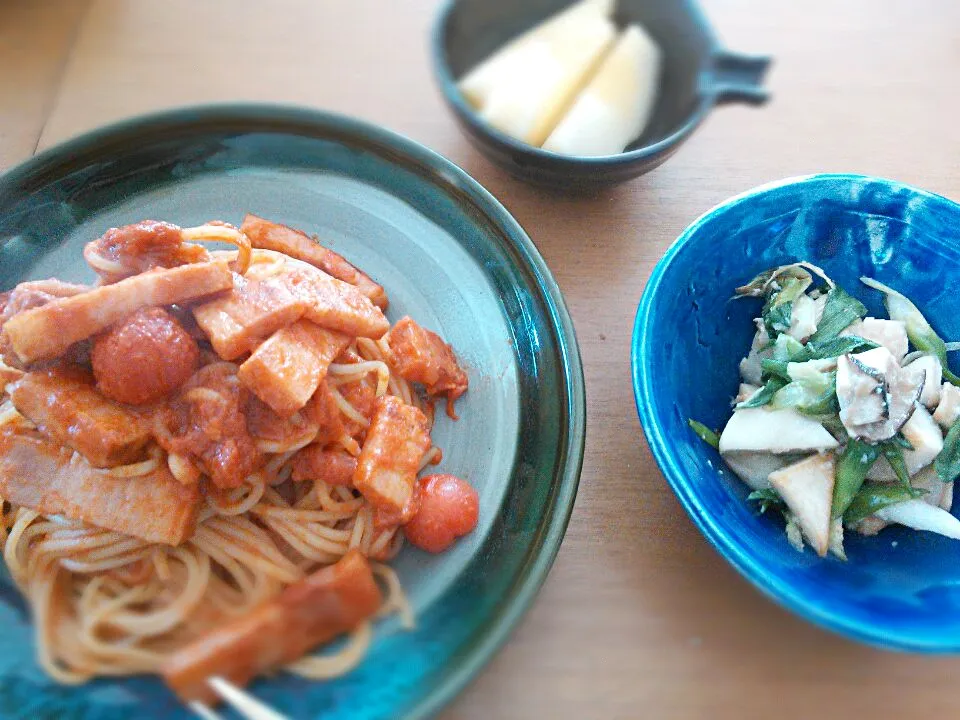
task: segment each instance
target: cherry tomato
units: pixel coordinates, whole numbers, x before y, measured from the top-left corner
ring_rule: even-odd
[[[405,535],[413,545],[429,552],[438,553],[450,547],[456,539],[471,532],[477,526],[479,507],[478,493],[465,481],[451,474],[436,474],[421,478],[418,482],[418,492],[419,508],[416,514],[405,526]]]

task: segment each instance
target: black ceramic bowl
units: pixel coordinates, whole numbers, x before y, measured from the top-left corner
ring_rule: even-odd
[[[695,0],[618,0],[615,20],[621,27],[633,22],[642,25],[658,43],[663,55],[659,93],[656,106],[644,134],[619,154],[599,157],[578,157],[557,154],[519,142],[482,121],[455,85],[463,74],[511,39],[572,3],[568,0],[447,0],[434,26],[432,39],[433,61],[441,91],[469,140],[487,157],[520,179],[560,189],[597,187],[630,179],[652,170],[669,158],[715,105],[731,102],[762,103],[769,97],[761,82],[771,59],[738,55],[721,48]]]

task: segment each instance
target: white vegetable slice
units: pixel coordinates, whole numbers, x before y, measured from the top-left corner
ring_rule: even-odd
[[[888,349],[899,364],[908,352],[908,341],[905,324],[900,321],[867,317],[860,321],[856,322],[840,333],[842,335],[856,335],[872,341]]]
[[[787,334],[804,343],[817,329],[817,307],[814,300],[804,293],[794,300],[791,311],[791,324]]]
[[[839,446],[835,438],[818,422],[790,408],[772,410],[761,407],[737,410],[725,426],[719,441],[719,451],[723,454],[740,451],[765,452],[777,454],[815,452],[833,449]]]
[[[901,431],[905,439],[912,445],[913,449],[903,449],[903,456],[908,474],[912,476],[920,470],[933,462],[944,447],[943,436],[939,427],[930,414],[921,404],[917,403],[909,420],[903,426]],[[867,478],[871,480],[884,481],[895,481],[897,477],[886,458],[881,456],[868,471]]]
[[[662,53],[654,40],[639,26],[631,25],[622,34],[595,74],[543,144],[544,149],[563,154],[579,156],[599,156],[617,154],[642,134],[652,113],[657,95]]]
[[[745,383],[762,386],[762,359],[773,358],[774,348],[764,328],[760,327],[754,335],[749,354],[742,359],[739,366],[741,377]]]
[[[933,416],[935,421],[943,428],[947,431],[960,417],[960,388],[950,383],[944,382],[941,387],[940,399],[935,412]]]
[[[732,471],[747,485],[754,490],[766,489],[770,486],[768,478],[771,473],[780,469],[789,464],[791,458],[768,453],[740,452],[726,453],[723,458]]]
[[[809,544],[821,557],[825,556],[830,546],[831,532],[831,510],[835,471],[835,459],[832,453],[815,455],[770,474],[769,479],[770,485],[781,497],[795,516]]]
[[[903,525],[917,530],[933,532],[954,539],[960,539],[960,521],[947,511],[918,499],[914,499],[891,505],[877,511],[876,516],[882,520]]]
[[[458,82],[458,87],[471,105],[478,109],[483,107],[493,90],[509,81],[510,76],[517,72],[522,62],[525,49],[532,43],[544,40],[554,35],[564,36],[564,28],[576,25],[584,17],[608,17],[612,14],[616,0],[581,0],[545,20],[509,42],[465,74]]]

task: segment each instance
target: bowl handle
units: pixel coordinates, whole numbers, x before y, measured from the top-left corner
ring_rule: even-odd
[[[708,86],[714,97],[717,104],[740,102],[756,105],[764,104],[770,97],[769,91],[763,87],[764,77],[772,61],[769,56],[753,56],[740,54],[724,50],[718,50],[712,55],[711,70],[708,77]]]

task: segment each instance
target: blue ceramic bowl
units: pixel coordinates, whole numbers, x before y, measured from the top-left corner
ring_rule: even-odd
[[[781,181],[742,194],[705,213],[677,239],[653,272],[639,305],[632,343],[632,373],[637,406],[653,455],[680,501],[707,538],[740,573],[770,597],[806,619],[854,639],[891,649],[947,653],[960,652],[960,542],[901,528],[888,528],[872,539],[850,533],[846,545],[848,562],[797,552],[787,544],[779,517],[758,516],[745,501],[748,489],[725,467],[718,453],[695,437],[686,425],[689,417],[719,428],[727,421],[738,382],[737,362],[750,345],[756,301],[729,302],[733,289],[767,267],[808,259],[867,304],[871,314],[884,313],[878,294],[857,282],[861,275],[871,275],[905,293],[918,305],[941,335],[952,340],[960,337],[960,205],[933,194],[892,181],[853,175],[818,175]]]

